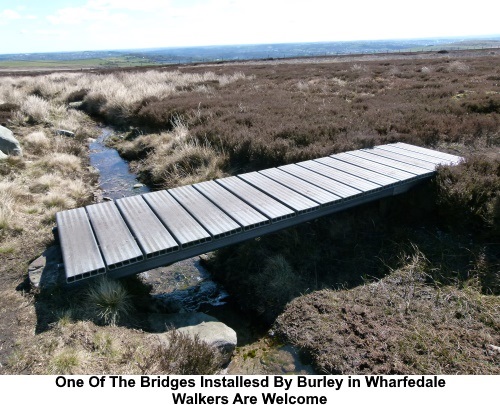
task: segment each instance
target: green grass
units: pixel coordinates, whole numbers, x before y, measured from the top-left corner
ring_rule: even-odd
[[[74,368],[79,365],[79,360],[78,353],[73,349],[68,348],[61,353],[53,357],[49,365],[49,372],[52,374],[70,374]]]
[[[500,47],[500,41],[492,40],[485,40],[483,41],[479,40],[475,41],[472,40],[468,41],[463,41],[430,46],[422,47],[416,47],[403,50],[407,52],[429,51],[452,50],[468,50],[488,48],[495,48]]]
[[[155,64],[156,63],[147,59],[132,57],[112,57],[108,58],[79,59],[73,60],[14,60],[0,61],[0,69],[10,69],[14,68],[18,69],[27,68],[66,68],[70,69],[81,68],[97,68],[108,67],[112,68],[121,67],[129,67]]]

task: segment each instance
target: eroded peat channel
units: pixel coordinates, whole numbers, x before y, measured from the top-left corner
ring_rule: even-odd
[[[137,277],[148,288],[150,301],[148,319],[152,329],[160,331],[166,321],[176,327],[191,326],[195,323],[208,321],[212,317],[228,326],[236,332],[238,342],[236,351],[226,370],[227,373],[248,374],[273,374],[294,373],[309,374],[314,372],[311,367],[302,363],[296,350],[288,345],[278,345],[267,337],[267,328],[256,319],[242,312],[237,301],[226,292],[223,286],[214,281],[207,270],[202,266],[203,258],[195,257],[142,273]],[[116,134],[110,127],[102,127],[98,138],[89,144],[90,163],[99,173],[100,200],[112,200],[150,192],[150,188],[139,181],[135,174],[131,172],[128,162],[120,156],[116,149],[109,146],[108,139]]]

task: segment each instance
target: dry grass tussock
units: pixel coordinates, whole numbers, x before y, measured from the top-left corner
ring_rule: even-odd
[[[224,175],[223,169],[227,159],[225,153],[217,150],[207,141],[203,141],[192,137],[186,124],[181,120],[176,120],[172,130],[158,134],[141,135],[125,142],[116,142],[115,145],[121,154],[128,159],[137,160],[135,168],[142,180],[147,182],[155,188],[159,189],[179,186],[221,177]]]
[[[213,374],[219,370],[220,365],[218,356],[211,347],[196,338],[192,338],[176,332],[171,334],[170,344],[166,346],[160,344],[154,335],[149,335],[140,331],[117,326],[100,327],[88,321],[73,321],[69,314],[61,314],[60,320],[48,331],[40,335],[32,336],[11,358],[9,368],[16,374],[153,374]]]
[[[24,141],[25,147],[27,147],[35,154],[41,154],[46,153],[49,149],[51,145],[50,139],[47,136],[44,131],[36,131],[30,133],[24,137]]]
[[[56,153],[51,153],[41,158],[37,165],[41,168],[49,172],[55,172],[59,173],[63,175],[69,175],[73,173],[77,173],[81,171],[82,165],[81,159],[77,156],[71,154],[55,152]]]
[[[488,345],[499,345],[500,297],[482,295],[472,286],[460,290],[455,287],[439,287],[429,281],[429,263],[419,251],[404,256],[400,267],[381,280],[349,290],[323,290],[298,298],[290,303],[283,314],[278,317],[274,328],[282,337],[310,353],[318,370],[329,373],[352,374],[496,374],[500,372],[498,354],[488,351]]]

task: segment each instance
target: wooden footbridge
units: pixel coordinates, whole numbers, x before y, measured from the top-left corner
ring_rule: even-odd
[[[404,192],[414,185],[434,175],[437,165],[459,164],[460,157],[402,143],[396,143],[331,156],[244,174],[116,200],[56,213],[57,229],[62,250],[66,280],[70,283],[105,273],[114,278],[138,273],[279,230],[367,202]]]

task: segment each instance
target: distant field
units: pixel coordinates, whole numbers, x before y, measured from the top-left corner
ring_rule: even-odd
[[[472,40],[468,41],[464,41],[456,42],[445,44],[432,45],[424,47],[413,47],[406,50],[410,52],[429,51],[452,50],[466,50],[481,49],[496,48],[500,48],[500,41],[494,40]]]
[[[100,68],[107,68],[130,67],[146,65],[154,65],[156,63],[148,59],[137,57],[129,57],[124,57],[97,58],[87,59],[65,60],[10,60],[0,61],[0,69],[77,69]]]

